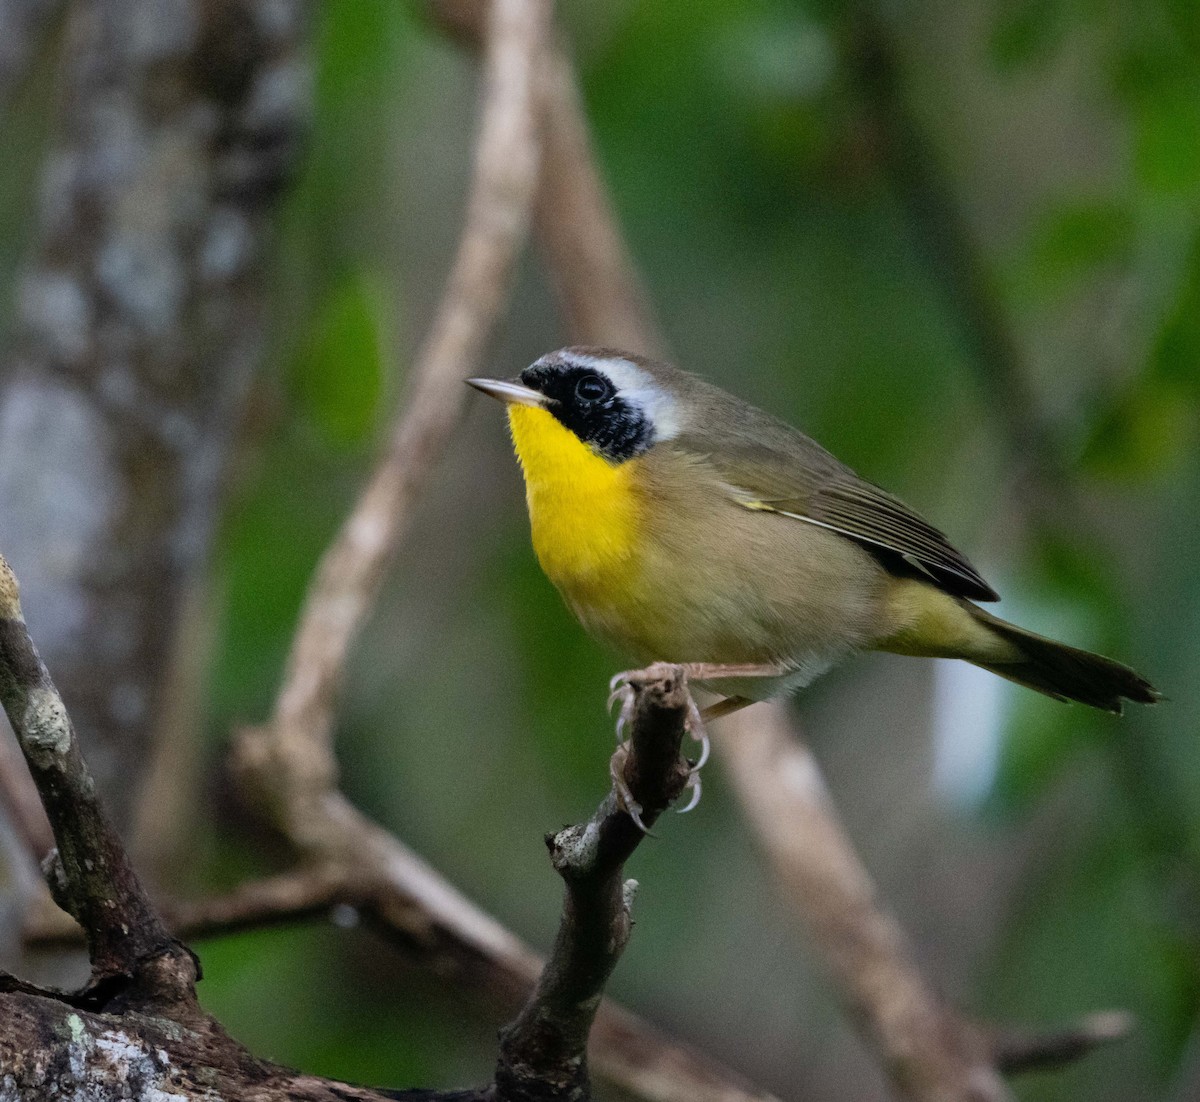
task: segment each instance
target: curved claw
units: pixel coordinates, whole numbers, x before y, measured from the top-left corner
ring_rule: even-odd
[[[644,835],[648,837],[656,837],[650,829],[643,822],[641,816],[642,809],[640,805],[632,801],[626,806],[625,810],[635,824]]]
[[[692,790],[692,794],[686,806],[677,810],[677,814],[686,814],[694,809],[700,801],[702,792],[702,784],[698,774],[693,771],[690,775],[686,786]]]
[[[707,734],[703,733],[698,736],[695,736],[700,745],[700,755],[699,759],[692,767],[691,771],[694,775],[706,764],[709,759],[711,751],[710,741]]]
[[[616,693],[622,686],[626,685],[629,675],[629,671],[623,671],[614,675],[610,678],[609,685],[610,693]]]
[[[619,701],[623,701],[627,694],[628,686],[619,686],[611,691],[607,699],[606,708],[610,715],[614,705]]]

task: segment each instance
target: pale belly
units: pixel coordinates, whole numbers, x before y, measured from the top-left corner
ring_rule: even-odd
[[[679,519],[651,530],[638,551],[606,569],[572,574],[547,572],[586,629],[641,665],[654,661],[770,665],[783,671],[777,678],[722,680],[708,687],[724,695],[742,695],[756,699],[803,687],[850,652],[873,643],[886,581],[876,562],[858,546],[823,529],[787,518],[748,512],[732,505],[719,534]]]

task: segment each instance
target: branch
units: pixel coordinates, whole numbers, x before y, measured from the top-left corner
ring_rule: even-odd
[[[94,993],[107,997],[126,986],[126,981],[146,980],[149,970],[151,992],[163,998],[168,993],[175,1000],[192,999],[196,971],[190,954],[166,932],[128,860],[122,844],[100,804],[93,780],[84,761],[67,711],[27,631],[21,608],[17,582],[5,560],[0,556],[0,698],[36,784],[59,849],[48,872],[56,900],[77,920],[87,937]],[[165,967],[147,968],[151,961],[162,961]]]
[[[431,331],[417,359],[412,389],[393,432],[390,448],[317,568],[294,635],[284,679],[270,724],[262,729],[255,753],[276,757],[278,767],[290,773],[286,785],[320,790],[333,783],[335,772],[331,739],[334,711],[347,655],[373,605],[390,559],[405,530],[411,508],[459,418],[468,391],[461,383],[476,369],[503,306],[528,226],[539,154],[533,105],[535,84],[549,17],[549,0],[498,0],[492,7],[484,83],[484,100],[465,228]]]
[[[195,958],[167,934],[102,810],[64,706],[25,628],[15,577],[0,557],[0,699],[27,757],[62,854],[52,875],[56,896],[87,934],[94,981],[79,997],[47,992],[0,973],[0,1066],[13,1099],[75,1096],[85,1084],[90,1092],[113,1093],[133,1081],[148,1095],[214,1102],[252,1097],[263,1102],[377,1102],[384,1098],[414,1102],[496,1102],[559,1098],[564,1071],[572,1073],[573,1099],[589,1097],[584,1048],[603,988],[628,935],[628,891],[621,886],[621,865],[641,841],[641,832],[611,794],[587,826],[563,831],[552,841],[556,866],[568,882],[568,897],[555,955],[521,1017],[504,1033],[496,1087],[475,1091],[376,1091],[296,1073],[254,1058],[199,1009],[194,998]],[[685,786],[688,765],[678,757],[688,693],[678,670],[666,669],[634,688],[638,691],[631,743],[613,759],[650,823]],[[285,877],[246,887],[221,905],[177,911],[176,920],[231,930],[271,915],[312,913],[342,899],[366,900],[383,917],[394,891],[333,871],[324,876]],[[738,1099],[725,1082],[720,1099]]]
[[[1127,1033],[1129,1020],[1123,1015],[1098,1015],[1063,1033],[1044,1035],[1006,1033],[993,1036],[946,1005],[922,977],[902,929],[876,899],[875,888],[843,829],[812,754],[792,733],[782,704],[761,705],[714,725],[713,735],[750,823],[773,868],[779,885],[814,940],[853,1019],[858,1023],[902,1096],[915,1102],[943,1102],[948,1099],[996,1102],[1011,1097],[1000,1074],[1070,1062]]]
[[[53,834],[34,784],[17,745],[4,734],[0,734],[0,802],[27,854],[35,861],[43,859],[54,846]]]
[[[605,984],[628,939],[633,881],[623,883],[623,865],[645,836],[621,805],[614,789],[587,823],[566,829],[548,839],[554,864],[566,883],[565,905],[554,954],[517,1020],[503,1031],[494,1084],[482,1090],[379,1092],[293,1072],[253,1058],[199,1013],[182,1022],[161,1015],[161,1001],[132,1016],[78,1012],[68,1000],[52,998],[21,982],[0,975],[0,1010],[6,1026],[0,1033],[0,1066],[14,1098],[74,1097],[80,1087],[116,1096],[122,1085],[137,1081],[142,1095],[220,1102],[252,1097],[262,1102],[380,1102],[385,1098],[406,1102],[586,1102],[590,1095],[586,1058],[587,1039]],[[688,702],[686,683],[680,670],[665,666],[634,685],[635,702],[630,741],[614,755],[614,769],[651,823],[685,787],[689,765],[678,756]],[[221,905],[203,908],[204,920],[226,929],[273,914],[297,915],[330,906],[335,900],[371,898],[371,887],[331,873],[325,876],[282,877],[245,887]]]
[[[209,1019],[179,1022],[155,1013],[120,1014],[98,1013],[28,990],[26,985],[9,983],[0,975],[0,1010],[5,1026],[0,1032],[0,1065],[4,1070],[4,1098],[19,1102],[40,1102],[52,1098],[127,1098],[169,1100],[173,1102],[385,1102],[488,1102],[485,1091],[379,1091],[309,1075],[253,1058]]]
[[[517,1020],[502,1031],[496,1083],[500,1096],[509,1102],[584,1102],[590,1093],[586,1056],[587,1038],[600,1003],[601,993],[628,940],[631,929],[630,908],[637,881],[623,881],[623,865],[645,836],[622,805],[615,785],[588,822],[565,829],[547,838],[551,859],[566,885],[563,913],[554,949],[533,993]],[[631,682],[636,700],[629,742],[614,755],[614,769],[644,812],[642,819],[648,827],[683,790],[689,767],[679,754],[688,702],[687,682],[679,668],[661,666],[646,680]]]
[[[598,170],[572,64],[561,46],[549,50],[541,90],[540,106],[544,136],[544,153],[535,209],[535,229],[543,260],[555,289],[567,330],[585,343],[598,342],[621,348],[631,348],[653,355],[663,353],[667,344],[655,325],[639,275],[617,223],[606,188]]]

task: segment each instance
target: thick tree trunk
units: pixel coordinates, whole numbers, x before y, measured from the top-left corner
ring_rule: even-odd
[[[107,804],[122,827],[127,827],[149,750],[182,597],[207,551],[215,519],[219,484],[259,352],[265,285],[259,270],[271,215],[307,122],[309,68],[302,53],[307,5],[303,1],[185,0],[165,5],[130,0],[89,0],[74,4],[68,15],[61,126],[44,165],[34,254],[21,282],[16,351],[6,360],[0,403],[0,533],[6,554],[21,574],[33,628],[63,688]]]

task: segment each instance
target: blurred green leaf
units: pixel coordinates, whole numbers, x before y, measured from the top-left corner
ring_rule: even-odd
[[[1030,262],[1034,266],[1036,282],[1053,293],[1071,288],[1096,277],[1098,269],[1127,260],[1134,244],[1135,228],[1133,216],[1125,204],[1118,200],[1077,201],[1063,205],[1045,218],[1035,237]]]
[[[1169,313],[1156,341],[1148,364],[1148,373],[1189,391],[1194,399],[1200,394],[1200,226],[1198,226],[1193,240],[1188,262],[1174,307]]]
[[[1178,195],[1193,194],[1200,186],[1200,105],[1200,74],[1192,73],[1189,78],[1174,82],[1149,101],[1141,104],[1135,139],[1135,162],[1140,180],[1151,191]]]
[[[376,426],[387,365],[382,354],[382,326],[380,322],[383,296],[362,273],[352,273],[335,283],[318,312],[307,341],[292,370],[290,382],[300,410],[330,441],[347,447],[368,440]]]
[[[1003,73],[1046,62],[1058,51],[1070,29],[1067,5],[1063,0],[1007,0],[999,5],[1000,9],[989,43],[989,53],[993,64]]]
[[[1183,388],[1162,382],[1155,386],[1135,386],[1118,396],[1095,421],[1081,457],[1082,463],[1090,472],[1104,477],[1128,480],[1144,480],[1180,461],[1186,449],[1196,442],[1198,413],[1195,395]]]

